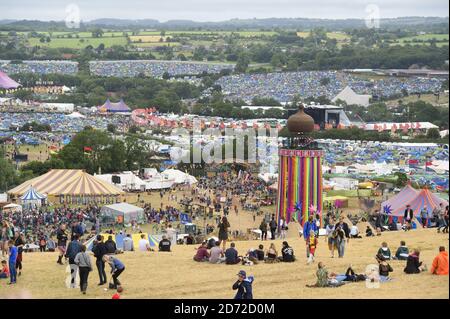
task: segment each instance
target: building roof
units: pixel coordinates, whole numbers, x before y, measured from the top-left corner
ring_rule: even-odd
[[[31,185],[40,193],[57,196],[58,195],[83,195],[87,196],[98,195],[118,195],[123,193],[123,191],[112,185],[89,174],[82,170],[72,169],[53,169],[45,174],[27,181],[16,187],[8,191],[9,195],[21,196],[27,192]]]
[[[395,123],[381,122],[379,123],[367,123],[362,127],[366,130],[374,130],[383,131],[390,130],[395,129],[393,130],[414,129],[426,129],[437,128],[439,127],[429,122],[419,122],[399,123]]]

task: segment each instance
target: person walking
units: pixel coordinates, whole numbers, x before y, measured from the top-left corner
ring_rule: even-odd
[[[25,244],[25,241],[23,237],[23,234],[16,232],[15,234],[14,245],[17,247],[18,251],[15,268],[18,276],[21,276],[22,266],[23,252],[23,248]]]
[[[71,273],[71,288],[76,288],[75,279],[78,271],[78,267],[76,263],[75,262],[75,258],[78,253],[81,252],[81,246],[82,246],[79,240],[78,234],[73,234],[73,239],[69,244],[67,248],[66,256],[67,258],[68,256]]]
[[[440,233],[441,229],[445,229],[446,225],[445,217],[445,211],[442,203],[440,203],[437,213],[438,217],[438,227],[437,232]]]
[[[269,224],[270,229],[271,233],[271,240],[275,240],[276,239],[277,223],[275,220],[275,216],[273,215],[272,214],[272,218]]]
[[[405,231],[409,231],[411,228],[412,222],[414,217],[414,213],[409,204],[408,204],[404,212],[404,229]]]
[[[61,265],[63,265],[62,259],[65,255],[66,253],[66,249],[68,238],[66,231],[66,226],[65,224],[61,224],[61,225],[57,232],[57,248],[59,252],[58,260],[57,263]]]
[[[17,280],[16,267],[15,269],[17,258],[18,250],[16,246],[14,244],[14,240],[10,240],[8,241],[9,255],[9,262],[10,282],[9,284],[16,284]]]
[[[238,280],[233,284],[232,289],[237,291],[236,295],[235,295],[234,299],[238,300],[253,299],[253,295],[252,284],[254,280],[252,276],[247,277],[247,275],[245,271],[241,270],[237,275],[238,276]]]
[[[427,207],[425,204],[420,213],[422,226],[424,228],[426,228],[428,224],[428,212]]]
[[[444,216],[445,228],[444,226],[443,233],[449,233],[449,206],[447,205],[445,209]]]
[[[86,247],[85,245],[81,245],[81,251],[75,256],[74,261],[77,266],[78,266],[80,278],[80,291],[84,294],[86,294],[86,292],[88,284],[88,278],[89,274],[92,270],[92,266],[90,257],[86,252]]]
[[[288,227],[285,220],[283,219],[281,219],[280,222],[280,239],[284,240],[286,239]]]
[[[97,234],[96,241],[92,249],[93,254],[96,258],[96,266],[98,271],[99,277],[99,286],[103,285],[107,283],[107,279],[105,269],[105,261],[104,263],[103,258],[107,253],[107,249],[103,241],[103,236]]]
[[[334,258],[334,254],[336,246],[336,235],[337,235],[335,231],[335,221],[332,217],[326,227],[326,240],[328,244],[328,247],[331,253],[331,258]]]
[[[261,230],[261,240],[267,240],[267,226],[268,228],[267,224],[264,219],[261,222],[259,229]]]
[[[223,242],[222,243],[222,248],[225,252],[226,247],[226,243],[228,239],[228,231],[230,227],[230,223],[228,222],[227,217],[224,216],[218,226],[219,230],[219,241]]]
[[[344,217],[340,215],[339,221],[336,225],[335,227],[336,237],[336,244],[338,252],[338,257],[343,259],[345,251],[345,247],[346,241],[348,244],[350,237],[350,232],[348,224],[344,222]]]
[[[303,234],[306,245],[306,250],[307,258],[311,257],[310,256],[310,251],[309,242],[310,234],[311,232],[318,233],[318,228],[316,223],[314,220],[314,216],[312,215],[310,215],[307,222],[304,223],[303,230]]]

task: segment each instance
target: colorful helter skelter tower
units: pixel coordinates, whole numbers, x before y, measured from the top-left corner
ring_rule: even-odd
[[[290,117],[287,122],[287,127],[291,135],[288,140],[286,146],[279,150],[279,168],[278,189],[277,212],[278,220],[283,219],[288,223],[294,221],[298,222],[302,225],[307,221],[309,216],[319,214],[322,221],[322,166],[321,162],[324,155],[324,151],[318,148],[317,143],[311,138],[306,135],[314,130],[314,122],[313,118],[305,113],[303,104],[300,104],[298,112]]]

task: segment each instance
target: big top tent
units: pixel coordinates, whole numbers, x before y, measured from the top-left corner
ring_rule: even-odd
[[[382,212],[383,213],[390,216],[403,217],[406,205],[410,205],[416,217],[420,217],[420,213],[422,209],[426,206],[428,212],[428,216],[431,216],[434,209],[442,203],[444,206],[448,205],[448,202],[432,193],[429,189],[423,189],[419,191],[415,190],[408,184],[401,192],[392,198],[386,201],[381,204]]]
[[[109,200],[106,201],[116,202],[111,199],[125,192],[107,182],[97,178],[89,174],[82,170],[70,169],[53,169],[45,174],[27,181],[7,192],[10,197],[19,197],[25,194],[29,189],[31,185],[38,192],[42,194],[46,194],[50,197],[59,197],[60,202],[84,203],[94,200],[104,201],[105,197]]]

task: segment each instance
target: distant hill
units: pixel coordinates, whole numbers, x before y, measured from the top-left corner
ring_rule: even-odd
[[[188,20],[171,20],[163,23],[153,19],[143,19],[139,20],[119,19],[104,18],[81,23],[81,29],[96,27],[104,27],[120,29],[150,28],[163,29],[196,29],[200,28],[207,29],[233,30],[242,29],[274,29],[278,28],[283,29],[311,29],[320,27],[337,31],[355,28],[361,28],[365,27],[365,21],[362,19],[335,19],[285,18],[249,19],[235,19],[218,22],[200,22]],[[400,28],[408,30],[423,31],[433,30],[437,28],[448,29],[449,22],[448,17],[400,17],[402,18],[380,19],[380,25],[382,29],[396,29]],[[14,21],[8,20],[0,20],[0,29],[5,30],[46,30],[50,28],[56,30],[66,29],[63,21],[56,21],[18,20]]]

